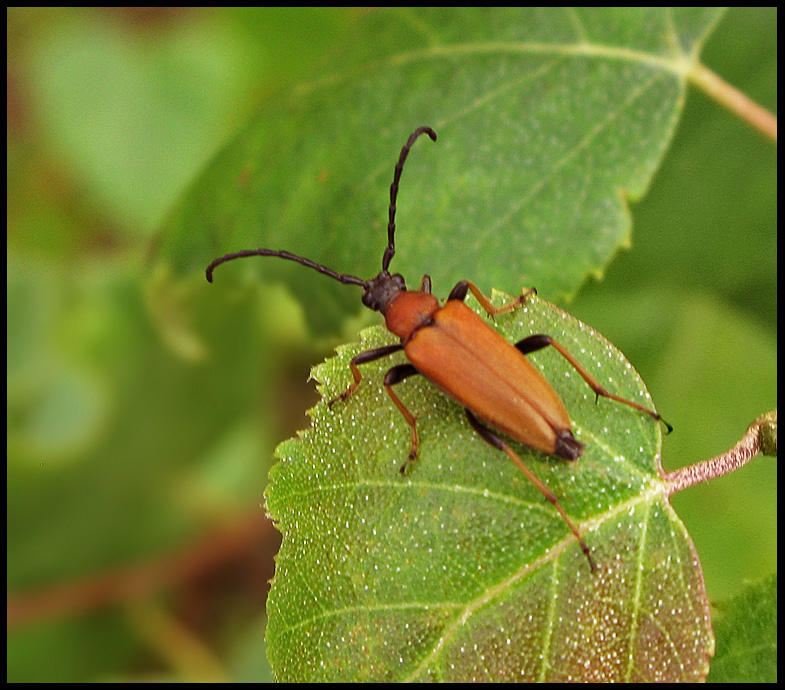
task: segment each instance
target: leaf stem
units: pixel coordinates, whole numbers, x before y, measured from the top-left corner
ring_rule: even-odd
[[[765,135],[774,142],[777,143],[777,117],[744,94],[701,63],[696,62],[688,73],[689,80],[708,95],[726,107],[732,112]]]
[[[750,426],[742,438],[735,446],[719,456],[682,468],[664,476],[667,487],[666,491],[668,496],[681,490],[702,482],[728,474],[746,464],[758,454],[777,455],[777,411],[776,409],[758,417]]]

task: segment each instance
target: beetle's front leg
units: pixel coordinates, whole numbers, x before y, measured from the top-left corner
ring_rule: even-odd
[[[527,298],[532,294],[536,294],[536,288],[522,288],[522,293],[520,297],[506,305],[499,307],[495,307],[485,295],[472,283],[468,281],[460,281],[452,290],[448,297],[448,301],[453,300],[463,301],[469,291],[471,291],[489,316],[493,317],[497,314],[513,310],[524,303]]]
[[[345,392],[329,401],[328,407],[332,408],[332,405],[339,400],[345,400],[352,395],[359,385],[362,377],[358,368],[358,365],[371,362],[403,349],[403,345],[398,344],[371,349],[360,353],[353,358],[350,363],[350,367],[354,381]]]

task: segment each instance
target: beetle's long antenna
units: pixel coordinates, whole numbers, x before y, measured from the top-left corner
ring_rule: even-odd
[[[432,128],[423,126],[416,129],[409,137],[406,143],[401,150],[398,161],[395,168],[393,180],[390,189],[390,197],[388,231],[388,245],[384,253],[382,263],[382,271],[386,272],[395,252],[394,240],[396,203],[399,183],[404,163],[409,152],[415,141],[421,134],[426,133],[434,142],[438,137]]]
[[[221,264],[234,259],[250,256],[272,256],[294,261],[314,269],[321,273],[329,276],[345,284],[352,284],[367,287],[367,282],[357,277],[346,274],[340,274],[330,269],[325,266],[283,250],[273,250],[262,248],[254,250],[246,250],[233,253],[227,254],[212,261],[205,270],[207,281],[212,283],[212,275],[215,268]]]

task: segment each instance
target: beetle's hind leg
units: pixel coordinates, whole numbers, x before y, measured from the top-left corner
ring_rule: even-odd
[[[556,509],[570,530],[576,538],[589,563],[591,570],[596,571],[597,567],[591,555],[590,549],[583,540],[578,530],[562,508],[555,494],[533,474],[518,456],[502,438],[480,422],[474,414],[467,408],[465,412],[470,423],[475,430],[486,442],[505,453],[518,467]]]
[[[673,430],[672,426],[655,411],[647,408],[635,402],[609,392],[595,380],[573,355],[563,346],[547,334],[536,334],[523,339],[515,344],[516,348],[525,355],[550,346],[557,350],[570,364],[593,390],[597,398],[601,396],[629,406],[642,412],[663,423],[669,433]]]

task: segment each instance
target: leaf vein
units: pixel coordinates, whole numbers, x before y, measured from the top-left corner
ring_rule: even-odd
[[[507,592],[511,586],[546,564],[555,562],[565,550],[574,544],[575,540],[572,534],[568,534],[540,557],[527,564],[504,580],[486,589],[483,594],[466,603],[451,625],[446,627],[440,639],[435,643],[431,653],[424,657],[422,663],[403,682],[411,681],[422,675],[431,663],[435,661],[450,640],[462,626],[466,624],[474,614],[497,597]],[[663,485],[654,483],[640,494],[604,513],[601,519],[595,518],[577,526],[580,532],[590,531],[593,527],[612,519],[617,515],[633,510],[640,504],[647,505],[647,515],[650,502],[663,493]],[[638,571],[640,580],[643,569],[639,563]]]
[[[489,226],[483,233],[476,233],[473,246],[469,248],[469,252],[478,252],[485,243],[487,236],[494,235],[510,221],[511,217],[520,212],[530,201],[538,196],[542,191],[557,175],[561,171],[583,151],[587,149],[603,131],[607,130],[625,109],[638,100],[662,76],[658,73],[654,72],[649,79],[641,83],[615,108],[609,109],[607,115],[585,134],[582,139],[551,166],[550,170],[539,176],[534,184],[529,188],[528,192],[523,193],[518,201],[510,206],[506,212],[498,215],[493,225]]]

